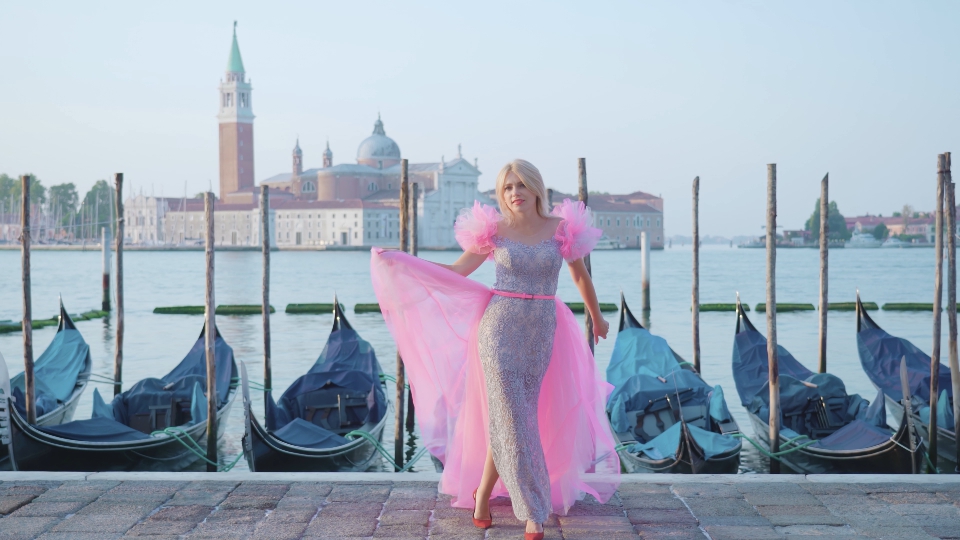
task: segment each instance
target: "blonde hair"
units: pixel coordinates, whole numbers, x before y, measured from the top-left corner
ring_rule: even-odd
[[[512,221],[514,216],[512,208],[505,201],[503,196],[507,177],[511,172],[520,179],[527,189],[536,195],[536,209],[539,216],[544,217],[549,217],[547,193],[542,176],[538,169],[528,161],[520,159],[515,159],[504,166],[498,174],[496,182],[496,192],[501,213],[508,221]]]

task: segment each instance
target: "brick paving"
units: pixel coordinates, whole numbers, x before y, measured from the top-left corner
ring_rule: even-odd
[[[438,494],[435,476],[402,475],[403,480],[384,479],[394,475],[297,475],[260,480],[257,475],[213,475],[214,480],[198,480],[204,476],[168,474],[150,476],[94,475],[56,479],[56,475],[41,476],[40,481],[0,472],[0,538],[40,538],[44,539],[189,538],[345,539],[370,538],[457,540],[523,538],[523,525],[514,518],[507,499],[492,501],[494,527],[484,532],[472,527],[470,510],[450,508],[448,496]],[[811,481],[803,475],[768,481],[762,477],[712,477],[703,481],[690,476],[644,475],[643,481],[625,480],[617,494],[604,505],[589,497],[575,505],[566,516],[552,516],[546,527],[546,539],[588,539],[617,540],[622,538],[743,540],[758,539],[960,539],[960,482],[937,483],[936,476],[918,482]]]

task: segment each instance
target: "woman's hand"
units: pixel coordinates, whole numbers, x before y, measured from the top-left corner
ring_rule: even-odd
[[[609,323],[601,316],[597,319],[593,321],[593,332],[594,336],[595,344],[598,344],[601,338],[606,339],[609,329]]]

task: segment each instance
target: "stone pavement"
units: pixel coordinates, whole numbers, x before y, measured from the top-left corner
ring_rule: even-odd
[[[144,536],[155,538],[259,538],[282,539],[317,538],[381,538],[451,540],[522,538],[523,526],[513,516],[507,499],[493,502],[494,527],[485,533],[471,526],[471,511],[449,507],[449,498],[436,492],[438,474],[367,474],[159,473],[0,473],[0,538],[93,539]],[[552,517],[546,527],[547,539],[743,539],[792,538],[843,539],[872,538],[909,539],[960,538],[960,477],[784,475],[691,476],[677,475],[624,475],[619,493],[605,505],[588,497],[574,506],[567,516]]]

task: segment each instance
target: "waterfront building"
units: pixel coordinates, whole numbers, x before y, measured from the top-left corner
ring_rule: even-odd
[[[371,135],[360,143],[356,156],[356,163],[333,164],[333,153],[328,143],[322,154],[322,167],[303,170],[304,154],[298,139],[292,152],[292,164],[290,172],[280,173],[263,180],[261,184],[291,195],[294,200],[301,202],[325,202],[362,201],[362,206],[354,206],[365,209],[386,206],[399,210],[400,167],[401,153],[398,143],[386,135],[383,120],[378,116]],[[422,248],[456,248],[452,226],[460,210],[472,206],[475,200],[485,200],[477,189],[480,173],[476,158],[473,163],[463,158],[459,145],[456,158],[432,163],[408,163],[408,176],[410,183],[419,183],[419,194],[416,202],[418,211],[418,241]]]
[[[124,242],[128,244],[147,245],[162,245],[170,243],[177,244],[176,239],[184,235],[169,234],[165,225],[167,215],[171,212],[181,212],[185,205],[198,203],[203,204],[202,199],[184,198],[171,198],[139,195],[128,197],[124,202]]]
[[[330,201],[314,201],[292,200],[282,202],[275,207],[276,245],[283,247],[310,246],[384,246],[391,247],[399,245],[399,207],[356,199]]]
[[[399,244],[399,213],[396,207],[356,199],[336,201],[305,201],[279,197],[271,201],[268,219],[271,224],[271,245],[282,247],[308,247],[325,248],[335,246],[382,246],[393,247]],[[258,200],[253,204],[216,202],[214,216],[215,246],[260,246],[260,209]],[[205,237],[205,211],[203,201],[195,200],[186,205],[186,211],[176,209],[168,212],[164,224],[164,236],[172,245],[203,245]]]
[[[589,194],[588,204],[593,214],[594,225],[602,230],[604,235],[616,244],[631,248],[640,248],[640,232],[647,232],[651,249],[663,249],[665,243],[663,205],[663,198],[641,191],[626,194]],[[554,191],[552,200],[555,205],[567,198],[577,200],[578,196]],[[495,194],[490,193],[494,199]]]
[[[907,236],[914,237],[918,243],[933,243],[935,238],[935,217],[926,213],[905,219],[901,216],[890,217],[870,216],[844,217],[848,231],[855,232],[873,233],[876,227],[881,223],[885,225],[889,236]]]

